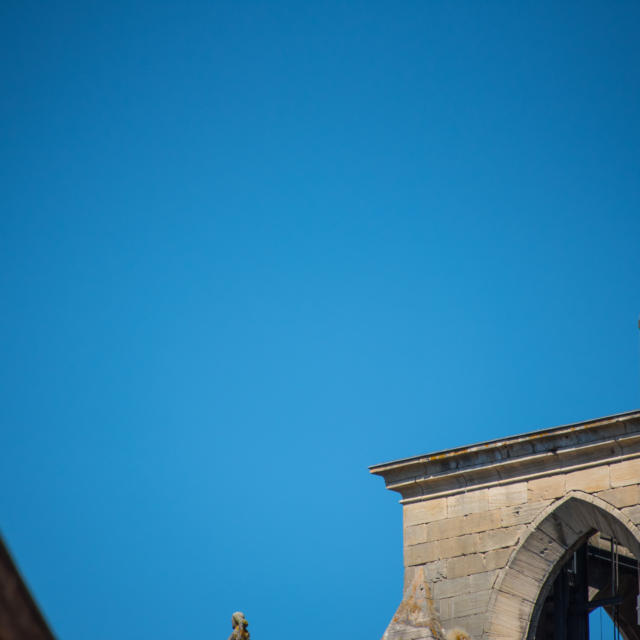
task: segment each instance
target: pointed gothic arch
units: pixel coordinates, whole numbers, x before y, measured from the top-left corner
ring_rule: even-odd
[[[571,491],[566,496],[551,504],[531,523],[496,580],[489,606],[484,637],[488,640],[533,640],[541,608],[556,575],[569,556],[592,534],[597,531],[618,541],[634,554],[636,559],[640,558],[640,530],[625,514],[602,499],[580,491]]]

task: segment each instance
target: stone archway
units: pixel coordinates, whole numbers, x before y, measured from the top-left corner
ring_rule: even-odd
[[[597,530],[629,549],[629,556],[640,557],[640,411],[628,413],[373,466],[371,472],[384,477],[387,487],[402,494],[403,516],[405,584],[403,600],[386,632],[386,638],[421,640],[442,637],[454,631],[474,640],[533,640],[527,636],[535,626],[554,579],[569,556]]]
[[[533,640],[541,609],[555,576],[569,556],[591,535],[597,531],[619,542],[637,558],[640,558],[640,530],[627,516],[604,500],[581,491],[572,491],[543,511],[530,525],[496,581],[490,602],[484,636],[489,640],[523,639]]]

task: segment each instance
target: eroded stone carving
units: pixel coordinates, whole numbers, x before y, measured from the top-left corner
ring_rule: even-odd
[[[446,636],[446,640],[471,640],[471,638],[464,630],[458,629],[454,629],[449,631]]]
[[[233,630],[228,640],[249,640],[250,636],[248,629],[248,622],[242,612],[234,612],[232,616],[232,626]]]
[[[404,640],[409,638],[413,640],[444,640],[444,634],[434,607],[432,595],[429,585],[425,579],[423,567],[419,567],[415,574],[414,578],[409,586],[401,603],[384,635],[382,640]]]

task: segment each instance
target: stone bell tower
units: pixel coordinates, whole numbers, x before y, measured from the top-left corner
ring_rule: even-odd
[[[400,493],[403,515],[405,580],[403,598],[384,635],[384,640],[420,640],[450,638],[471,638],[475,640],[580,640],[588,637],[588,613],[601,606],[611,616],[626,640],[640,640],[638,597],[640,545],[640,410],[377,465],[369,471],[384,478],[387,488]]]

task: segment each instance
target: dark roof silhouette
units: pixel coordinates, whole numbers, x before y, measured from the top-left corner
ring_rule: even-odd
[[[54,637],[23,579],[2,538],[0,536],[0,640],[54,640]]]

